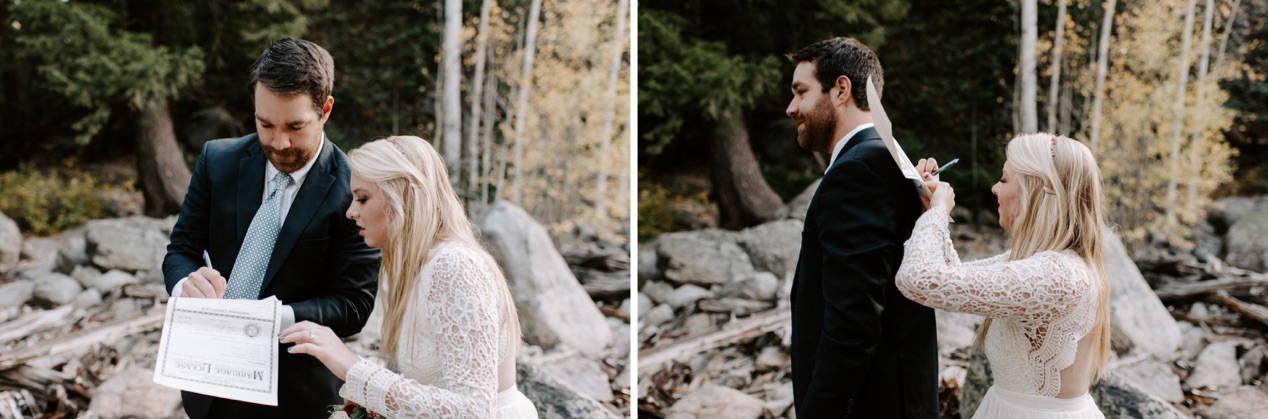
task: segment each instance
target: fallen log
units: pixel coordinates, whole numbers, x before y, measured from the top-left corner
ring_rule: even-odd
[[[95,343],[107,342],[125,336],[161,328],[164,320],[165,312],[165,306],[159,305],[142,314],[126,319],[119,320],[75,332],[44,342],[37,342],[32,346],[0,355],[0,371],[4,371],[23,364],[31,359],[47,356],[60,354],[85,348]]]
[[[745,319],[735,321],[722,325],[720,329],[692,336],[687,336],[671,342],[658,342],[656,347],[640,352],[638,366],[641,375],[648,375],[662,368],[665,363],[674,360],[683,360],[687,357],[749,338],[755,337],[788,326],[791,321],[791,309],[781,308],[761,313]]]
[[[1209,295],[1224,292],[1230,294],[1240,294],[1247,293],[1256,288],[1268,288],[1268,279],[1254,277],[1248,278],[1227,279],[1170,285],[1160,288],[1154,291],[1163,302],[1180,302],[1204,298]]]
[[[0,327],[0,344],[5,344],[11,341],[24,338],[37,332],[70,324],[76,320],[68,315],[74,310],[74,305],[65,305],[60,308],[33,312],[13,320]]]
[[[1229,295],[1226,291],[1221,290],[1212,295],[1209,300],[1223,305],[1235,312],[1258,322],[1263,325],[1268,326],[1268,307],[1242,301]]]

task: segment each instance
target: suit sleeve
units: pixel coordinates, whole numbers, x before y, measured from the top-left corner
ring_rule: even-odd
[[[162,264],[166,289],[171,294],[175,285],[182,279],[201,267],[203,263],[201,253],[207,248],[209,221],[209,198],[207,194],[210,189],[208,173],[209,143],[203,149],[193,171],[182,206],[182,210],[172,230],[166,254]]]
[[[820,208],[815,216],[823,252],[822,268],[824,308],[823,330],[816,353],[816,362],[805,401],[798,409],[799,416],[818,417],[848,409],[860,392],[874,353],[881,339],[881,316],[884,309],[886,289],[898,267],[893,262],[901,245],[898,241],[896,214],[890,191],[880,176],[859,161],[843,161],[824,179],[821,187]]]

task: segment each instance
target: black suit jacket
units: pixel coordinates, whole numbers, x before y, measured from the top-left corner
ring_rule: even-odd
[[[350,171],[345,154],[326,139],[320,153],[298,192],[279,233],[258,297],[274,296],[293,308],[296,322],[307,320],[330,327],[341,337],[360,332],[373,308],[380,259],[379,250],[367,247],[354,222],[344,217],[351,200]],[[203,265],[202,252],[208,250],[214,267],[226,278],[231,277],[237,256],[253,216],[262,203],[266,160],[256,133],[241,138],[210,141],[205,145],[194,170],[178,221],[174,225],[163,268],[167,289]],[[288,353],[279,344],[279,406],[271,407],[182,392],[185,409],[191,418],[297,417],[327,417],[327,405],[343,404],[337,390],[343,383],[312,356]]]
[[[912,182],[904,178],[874,129],[866,128],[851,138],[825,175],[810,204],[805,219],[800,256],[791,296],[792,314],[792,364],[796,412],[799,418],[849,417],[864,418],[938,418],[937,383],[937,347],[934,311],[909,300],[896,289],[894,278],[903,256],[903,246],[923,208]]]

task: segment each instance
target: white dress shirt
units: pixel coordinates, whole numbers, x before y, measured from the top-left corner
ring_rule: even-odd
[[[844,147],[853,136],[864,129],[874,127],[874,123],[869,122],[860,125],[856,127],[848,133],[838,142],[833,151],[827,169],[825,169],[825,176],[830,171],[836,159]]]

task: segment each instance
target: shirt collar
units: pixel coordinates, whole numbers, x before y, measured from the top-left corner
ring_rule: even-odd
[[[326,137],[323,131],[322,140],[317,151],[303,167],[290,174],[294,181],[293,185],[297,186],[302,185],[303,180],[310,171],[325,145],[326,141]],[[265,181],[268,182],[275,177],[279,170],[275,168],[271,161],[266,160],[266,166]]]
[[[836,159],[844,147],[853,136],[865,129],[874,127],[874,123],[870,122],[867,122],[856,127],[841,139],[834,148],[828,167],[825,171],[825,176],[831,168]]]

